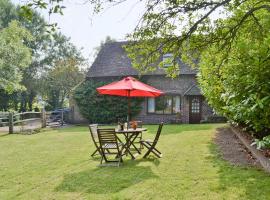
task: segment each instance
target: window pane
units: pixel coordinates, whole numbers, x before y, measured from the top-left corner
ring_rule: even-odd
[[[164,104],[163,97],[158,97],[154,100],[156,100],[155,103],[156,101],[155,106],[155,110],[157,114],[163,114]]]
[[[170,96],[165,96],[164,99],[164,114],[171,114],[172,112],[172,97]]]
[[[180,111],[180,96],[174,96],[173,99],[173,113],[179,113]]]
[[[163,66],[165,67],[169,67],[173,65],[173,54],[171,53],[166,53],[168,54],[164,54],[163,57]]]
[[[148,98],[148,113],[154,113],[155,111],[155,99],[153,98]]]
[[[191,105],[192,103],[191,108],[191,112],[194,113],[200,113],[200,103],[199,99],[196,98],[192,99]]]

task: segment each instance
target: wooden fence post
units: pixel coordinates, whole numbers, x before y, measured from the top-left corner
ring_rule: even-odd
[[[9,114],[9,134],[13,134],[14,130],[13,128],[14,128],[13,118],[13,114],[11,111]]]
[[[61,110],[61,126],[63,126],[64,122],[64,112],[65,111]]]
[[[46,112],[44,108],[43,107],[41,114],[41,118],[42,128],[46,128]]]

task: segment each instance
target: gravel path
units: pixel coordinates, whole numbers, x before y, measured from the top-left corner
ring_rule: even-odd
[[[220,128],[218,129],[217,130],[216,137],[214,138],[214,142],[218,145],[218,149],[219,149],[224,159],[230,162],[231,164],[239,166],[252,166],[261,167],[259,163],[244,146],[241,142],[236,136],[229,128]]]

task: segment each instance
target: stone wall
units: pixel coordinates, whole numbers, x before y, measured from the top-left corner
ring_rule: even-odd
[[[81,114],[78,106],[75,100],[71,97],[69,98],[70,112],[68,117],[68,121],[69,123],[78,124],[84,124],[88,123],[88,120],[84,118]]]

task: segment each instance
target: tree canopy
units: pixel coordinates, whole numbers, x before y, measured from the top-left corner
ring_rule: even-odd
[[[133,62],[133,66],[143,73],[154,70],[158,67],[162,67],[162,63],[158,66],[152,63],[160,63],[160,55],[163,53],[173,53],[175,59],[180,57],[187,62],[195,65],[200,57],[202,51],[212,45],[217,45],[222,49],[227,49],[227,55],[223,55],[225,60],[229,54],[231,43],[236,40],[242,26],[249,21],[253,21],[258,29],[262,28],[257,19],[257,13],[262,10],[270,12],[270,2],[266,0],[198,0],[194,1],[188,0],[142,0],[145,4],[146,10],[134,31],[129,35],[128,39],[135,42],[128,46],[129,54]],[[53,0],[49,2],[42,0],[39,1],[33,1],[23,6],[23,10],[33,7],[37,7],[48,10],[49,14],[57,13],[64,14],[64,0]],[[115,6],[129,0],[89,0],[88,3],[94,6],[95,12],[99,12],[107,6]],[[179,67],[177,61],[174,65],[165,69],[170,76],[175,77],[179,73]],[[223,18],[231,18],[231,23],[224,24]]]
[[[80,50],[75,47],[70,41],[70,39],[58,31],[48,35],[47,29],[48,31],[47,23],[39,13],[32,9],[31,10],[32,19],[30,20],[22,16],[21,15],[22,10],[14,5],[10,0],[0,0],[0,29],[5,30],[13,19],[17,21],[19,25],[32,35],[31,40],[23,40],[23,44],[29,49],[32,57],[30,61],[26,64],[24,59],[28,59],[26,55],[21,61],[19,58],[14,60],[13,62],[17,62],[21,64],[25,63],[25,67],[21,67],[18,71],[20,74],[20,79],[17,80],[21,87],[16,90],[10,91],[12,94],[8,93],[4,90],[0,88],[1,99],[6,99],[0,102],[0,108],[5,110],[10,109],[24,111],[29,110],[33,110],[33,105],[37,100],[37,96],[44,95],[43,98],[49,102],[53,102],[51,95],[47,97],[49,87],[44,91],[43,83],[46,83],[48,72],[53,70],[53,68],[57,66],[59,62],[64,62],[70,59],[75,59],[78,66],[82,66],[84,63],[84,59],[81,54]],[[16,66],[8,61],[12,57],[1,57],[4,61]],[[3,49],[7,53],[8,53],[7,49]],[[16,53],[20,49],[16,49]],[[4,87],[7,87],[6,82]],[[22,88],[25,90],[18,90]],[[5,44],[1,43],[0,46]]]
[[[23,71],[26,67],[28,67],[31,62],[31,49],[26,46],[25,43],[33,39],[29,31],[19,25],[15,20],[9,23],[7,28],[0,30],[0,89],[9,92],[13,92],[21,89],[24,87],[20,83],[22,79]]]

